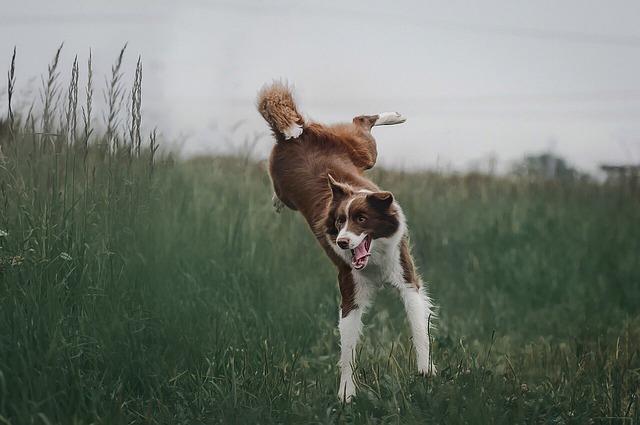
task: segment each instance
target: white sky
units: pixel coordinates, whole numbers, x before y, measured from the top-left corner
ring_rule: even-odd
[[[392,166],[466,169],[495,155],[503,166],[524,154],[552,150],[586,171],[595,171],[601,162],[619,163],[640,162],[640,1],[591,2],[583,0],[413,2],[267,1],[178,2],[158,1],[77,1],[17,1],[3,6],[0,16],[0,69],[8,69],[11,49],[17,44],[18,87],[23,100],[37,96],[24,93],[27,87],[38,88],[39,79],[29,80],[43,74],[58,44],[64,40],[62,71],[66,76],[76,52],[83,63],[92,48],[99,89],[120,47],[129,41],[125,67],[126,76],[131,79],[138,53],[144,61],[143,112],[147,128],[157,125],[169,137],[187,136],[182,149],[186,154],[221,151],[238,145],[260,133],[263,137],[256,146],[257,155],[266,155],[271,142],[253,104],[257,89],[272,78],[284,78],[295,84],[303,112],[319,121],[349,120],[355,115],[396,109],[409,119],[405,125],[376,129],[381,163]]]

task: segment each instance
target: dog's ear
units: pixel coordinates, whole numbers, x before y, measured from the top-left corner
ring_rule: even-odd
[[[367,202],[375,208],[381,211],[385,211],[389,209],[394,200],[392,193],[387,191],[382,191],[380,192],[375,192],[367,195]]]
[[[328,183],[331,190],[332,196],[334,200],[336,200],[346,196],[351,192],[348,186],[342,183],[336,181],[331,174],[328,174]]]

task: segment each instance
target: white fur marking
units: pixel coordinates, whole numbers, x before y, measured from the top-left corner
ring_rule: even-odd
[[[431,376],[437,374],[430,357],[429,325],[430,327],[429,318],[433,316],[433,308],[430,300],[426,294],[423,285],[419,291],[412,283],[406,283],[399,288],[400,293],[407,315],[413,337],[413,341],[416,352],[416,356],[418,372],[426,376]]]
[[[361,320],[362,312],[360,308],[356,308],[350,312],[346,317],[340,317],[339,325],[341,353],[339,363],[341,372],[340,385],[338,391],[338,395],[339,399],[349,402],[356,392],[356,388],[353,379],[353,372],[352,363],[355,359],[354,358],[357,343],[359,339],[362,328],[362,322]]]
[[[350,264],[351,260],[351,255],[349,251],[348,250],[344,250],[338,247],[336,243],[335,243],[330,239],[329,235],[325,235],[327,241],[329,245],[337,255],[345,261],[345,263]]]
[[[350,207],[352,203],[355,199],[355,197],[352,197],[348,202],[345,209],[345,213],[347,217],[347,221],[348,220],[349,212]]]
[[[342,311],[340,311],[339,326],[341,351],[339,363],[341,374],[340,383],[338,391],[338,398],[346,402],[350,402],[356,393],[356,387],[353,378],[353,364],[355,360],[356,347],[362,331],[362,316],[370,304],[373,293],[373,289],[364,282],[359,280],[354,275],[354,301],[357,307],[351,311],[346,317],[342,317]]]
[[[289,128],[283,130],[282,132],[285,137],[286,140],[299,137],[302,133],[303,132],[303,128],[300,124],[294,123],[287,127]]]
[[[347,230],[346,231],[347,225],[345,222],[345,226],[340,230],[336,240],[342,240],[346,239],[349,244],[349,249],[354,249],[364,240],[367,235],[364,232],[359,235]]]
[[[354,249],[364,240],[367,235],[364,233],[357,235],[347,229],[349,224],[349,210],[352,203],[356,198],[355,196],[349,200],[345,209],[346,219],[344,225],[337,236],[336,241],[340,239],[344,239],[348,240],[349,244],[349,249]]]
[[[378,118],[374,124],[374,126],[387,125],[391,125],[403,123],[407,120],[401,114],[397,112],[384,112],[382,113],[378,114]]]

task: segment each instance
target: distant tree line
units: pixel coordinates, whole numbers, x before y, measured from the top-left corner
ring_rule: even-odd
[[[561,157],[551,153],[543,153],[541,154],[527,155],[521,160],[512,165],[511,174],[522,177],[538,179],[559,180],[564,180],[569,181],[578,180],[587,181],[592,179],[590,175],[578,170]]]

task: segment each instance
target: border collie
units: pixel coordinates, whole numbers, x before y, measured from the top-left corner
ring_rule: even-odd
[[[371,303],[374,292],[385,284],[396,288],[405,306],[416,352],[418,372],[424,375],[434,375],[436,371],[431,359],[429,326],[434,307],[416,270],[410,250],[405,217],[401,208],[390,192],[382,190],[364,175],[364,171],[373,167],[377,157],[376,142],[370,131],[374,126],[404,123],[405,118],[394,112],[357,116],[349,123],[328,125],[307,121],[299,112],[289,87],[281,82],[275,82],[260,89],[257,100],[257,108],[270,127],[276,142],[270,155],[269,170],[274,190],[274,205],[278,211],[283,206],[299,211],[303,215],[315,237],[337,269],[341,300],[339,323],[341,352],[339,364],[341,373],[338,397],[348,403],[356,394],[352,363],[362,327],[362,316]]]

